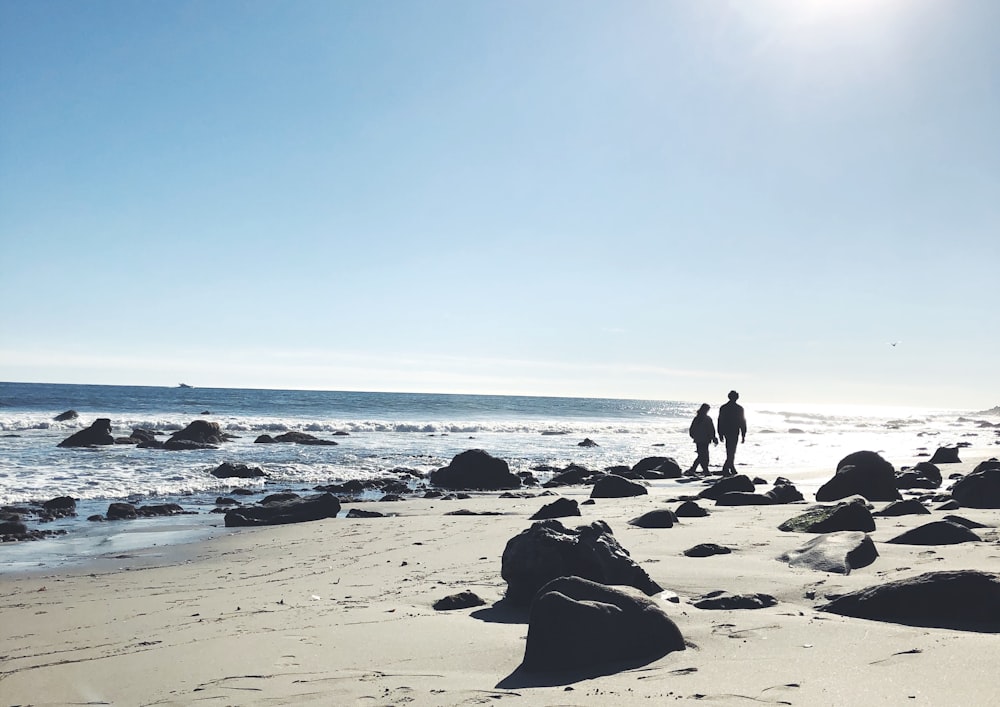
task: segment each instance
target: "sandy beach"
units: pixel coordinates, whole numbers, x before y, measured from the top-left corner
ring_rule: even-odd
[[[843,617],[815,610],[825,597],[931,571],[973,569],[1000,572],[999,510],[962,509],[956,513],[992,527],[977,531],[984,542],[942,546],[889,545],[884,541],[946,513],[880,518],[872,535],[880,556],[872,565],[841,575],[790,567],[776,557],[803,544],[810,535],[778,531],[777,525],[814,504],[718,508],[706,500],[707,518],[684,518],[670,529],[637,529],[627,521],[649,510],[676,507],[676,491],[652,483],[649,495],[581,505],[582,517],[561,519],[568,528],[604,519],[626,551],[666,590],[656,598],[680,629],[689,647],[642,665],[596,673],[533,674],[518,670],[524,653],[528,614],[505,606],[501,559],[507,541],[531,525],[530,516],[554,497],[502,498],[494,492],[463,500],[415,500],[365,506],[395,515],[379,518],[333,519],[275,527],[237,529],[209,541],[103,558],[74,571],[20,573],[0,578],[3,646],[0,650],[0,703],[7,705],[100,704],[143,705],[235,704],[440,705],[477,704],[575,705],[685,703],[731,705],[756,703],[806,705],[995,704],[1000,696],[993,674],[1000,651],[995,634],[917,627]],[[770,593],[778,604],[757,610],[704,610],[689,601],[712,590]],[[435,611],[433,602],[465,589],[477,593],[487,604],[473,609]],[[733,548],[732,554],[701,558],[685,557],[683,550],[707,541]],[[557,494],[583,502],[589,497],[589,487],[568,487]],[[971,471],[977,460],[945,466],[947,473]],[[473,515],[446,515],[462,508]]]

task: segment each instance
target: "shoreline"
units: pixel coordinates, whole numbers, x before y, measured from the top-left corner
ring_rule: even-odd
[[[626,551],[667,591],[657,598],[688,640],[688,649],[607,675],[525,675],[517,671],[523,655],[527,616],[504,610],[500,558],[507,540],[531,525],[529,516],[553,497],[501,499],[490,493],[459,501],[408,500],[387,504],[396,515],[369,519],[338,518],[291,525],[232,529],[208,540],[172,546],[162,555],[134,554],[109,565],[0,575],[0,609],[5,617],[6,649],[0,667],[0,690],[9,704],[102,701],[112,704],[186,704],[207,699],[243,704],[383,704],[448,705],[493,702],[532,705],[650,704],[649,699],[720,705],[746,700],[777,704],[987,704],[997,696],[991,681],[996,635],[850,619],[816,611],[825,596],[945,568],[1000,571],[999,510],[961,509],[958,513],[993,527],[980,531],[985,542],[936,547],[893,545],[885,541],[928,520],[928,515],[881,518],[872,536],[881,555],[874,564],[843,576],[790,567],[774,558],[804,542],[804,534],[779,532],[776,525],[812,506],[811,502],[776,506],[718,507],[704,501],[709,517],[686,519],[669,529],[641,529],[626,522],[651,509],[676,506],[674,490],[653,483],[648,496],[601,500],[581,508],[582,516],[560,519],[568,527],[604,519]],[[709,611],[693,607],[691,599],[714,590],[771,593],[778,605],[760,610]],[[482,608],[438,612],[430,607],[436,600],[471,589],[487,602]],[[683,550],[702,541],[732,546],[732,554],[700,559],[683,557]],[[557,494],[583,502],[590,487],[563,487]],[[459,509],[500,515],[445,515]],[[956,471],[970,471],[975,461],[950,466]]]

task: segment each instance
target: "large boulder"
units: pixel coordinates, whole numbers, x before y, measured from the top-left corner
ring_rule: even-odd
[[[820,608],[821,611],[857,618],[910,625],[1000,633],[1000,575],[971,570],[932,572],[906,579],[884,583],[842,595]]]
[[[955,483],[951,490],[952,498],[962,506],[970,508],[1000,508],[1000,461],[994,458],[978,464],[972,472]]]
[[[671,528],[677,521],[677,517],[674,512],[668,509],[651,510],[627,522],[631,525],[637,527],[649,529],[656,528]]]
[[[179,450],[213,448],[217,445],[232,439],[232,436],[222,432],[219,423],[202,420],[195,420],[183,429],[176,432],[162,444],[164,448],[170,450]]]
[[[946,520],[940,520],[931,522],[905,532],[887,541],[892,544],[917,545],[949,545],[967,542],[980,542],[981,538],[964,525]]]
[[[961,463],[959,456],[959,448],[955,447],[951,448],[947,447],[939,447],[930,459],[930,463],[935,464]]]
[[[112,445],[116,442],[111,432],[111,420],[108,418],[97,418],[88,428],[78,431],[58,444],[59,447],[89,447],[103,445]]]
[[[893,501],[901,498],[896,483],[894,467],[877,453],[869,451],[860,451],[849,455],[839,462],[835,476],[816,492],[816,500],[822,502],[836,501],[854,495],[859,495],[871,501]]]
[[[251,467],[245,464],[224,462],[210,472],[213,477],[220,478],[255,478],[267,476],[266,474],[260,467]]]
[[[878,556],[877,550],[869,535],[858,531],[843,531],[823,534],[811,539],[801,546],[779,556],[778,560],[797,567],[803,567],[813,570],[847,575],[854,569],[862,568],[873,563]]]
[[[482,450],[474,449],[457,454],[448,466],[433,471],[430,476],[430,484],[443,488],[455,490],[499,490],[521,488],[521,479],[511,472],[506,461],[495,457]]]
[[[247,506],[229,511],[225,514],[225,527],[238,527],[287,524],[337,517],[341,507],[339,500],[331,494],[325,493],[302,497],[293,494],[275,495],[275,498],[265,499],[259,506]]]
[[[667,479],[680,478],[682,475],[682,469],[675,459],[669,457],[655,456],[642,459],[631,468],[631,472],[638,475],[642,478],[654,478]],[[653,475],[646,475],[651,471]]]
[[[543,487],[550,488],[571,485],[579,485],[592,484],[596,479],[605,476],[604,472],[591,470],[579,465],[571,464],[561,471],[554,474],[550,480],[543,484]]]
[[[940,471],[936,465],[929,462],[923,461],[918,463],[911,469],[898,473],[896,479],[896,485],[898,489],[935,489],[940,487],[942,483],[942,476]]]
[[[698,495],[701,498],[713,500],[718,500],[722,495],[732,492],[744,492],[753,493],[755,490],[755,486],[752,480],[746,475],[741,474],[732,476],[724,477],[707,488],[703,489]]]
[[[645,486],[625,478],[616,474],[608,474],[597,480],[593,487],[590,498],[621,498],[638,496],[647,494],[648,492]]]
[[[842,531],[853,531],[870,532],[875,530],[875,521],[870,511],[862,499],[856,499],[850,502],[841,503],[834,506],[824,506],[813,508],[799,515],[787,520],[778,526],[780,530],[787,532],[828,533]]]
[[[255,439],[255,443],[289,443],[307,445],[317,445],[336,446],[339,444],[335,441],[318,438],[313,435],[307,433],[295,431],[290,431],[273,437],[267,434],[261,435]]]
[[[540,520],[564,517],[581,516],[578,502],[576,500],[561,497],[550,503],[545,505],[529,518],[532,520]]]
[[[605,584],[633,586],[649,596],[663,591],[618,542],[607,523],[600,521],[568,530],[556,518],[537,522],[508,541],[502,556],[502,577],[508,583],[506,599],[516,605],[527,605],[543,585],[558,577],[573,575]]]
[[[685,650],[686,646],[680,630],[657,603],[636,590],[626,587],[611,587],[576,576],[556,578],[542,587],[531,605],[525,651],[522,667],[526,672],[540,672],[585,669],[617,663],[627,663],[634,667],[635,661],[652,661],[674,651]]]

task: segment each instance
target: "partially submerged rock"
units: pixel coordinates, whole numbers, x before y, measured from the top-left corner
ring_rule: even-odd
[[[508,584],[506,597],[512,604],[527,605],[543,585],[557,577],[576,576],[605,584],[632,586],[649,595],[663,591],[618,542],[608,525],[601,520],[572,529],[567,529],[557,520],[551,519],[537,522],[508,541],[502,556],[502,577]]]
[[[225,527],[236,527],[287,524],[336,517],[341,507],[339,500],[331,494],[325,493],[301,498],[295,494],[282,495],[264,499],[260,505],[242,507],[228,511],[225,515]]]
[[[873,563],[878,557],[877,549],[868,534],[857,531],[842,531],[819,535],[797,548],[779,556],[778,560],[797,567],[804,567],[813,570],[847,575],[854,569],[865,567]]]
[[[1000,633],[1000,575],[974,570],[929,572],[912,578],[880,584],[843,595],[820,607],[821,611],[857,618],[911,625]]]
[[[504,460],[494,457],[483,450],[474,449],[463,452],[455,456],[449,465],[432,472],[430,476],[431,485],[453,490],[469,490],[473,489],[490,490],[516,489],[521,487],[521,479],[510,471],[508,463]]]
[[[261,444],[268,443],[289,443],[305,445],[324,446],[336,446],[339,444],[335,441],[322,439],[307,433],[295,431],[290,431],[273,437],[267,434],[261,435],[255,439],[255,443]]]
[[[633,589],[626,587],[611,587],[576,576],[565,576],[553,580],[542,587],[532,603],[522,669],[529,672],[573,670],[641,660],[652,661],[674,651],[685,650],[686,646],[681,632],[659,604]]]
[[[265,472],[259,467],[253,467],[243,464],[224,462],[210,472],[212,476],[219,478],[257,478],[266,476]]]
[[[67,448],[72,447],[87,447],[112,445],[116,442],[111,432],[111,422],[110,418],[97,418],[89,427],[79,431],[68,437],[58,444],[59,447]]]

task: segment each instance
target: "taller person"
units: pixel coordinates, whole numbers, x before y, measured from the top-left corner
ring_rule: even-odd
[[[744,410],[737,402],[739,395],[736,391],[730,391],[728,395],[729,401],[719,408],[717,429],[719,438],[724,441],[727,455],[722,471],[723,475],[735,475],[736,471],[734,462],[736,450],[740,441],[745,442],[747,428]]]

